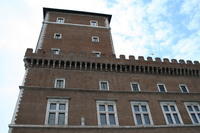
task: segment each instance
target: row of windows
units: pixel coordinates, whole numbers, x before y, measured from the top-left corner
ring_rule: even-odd
[[[109,89],[109,82],[107,81],[99,81],[99,89],[104,91],[108,91]],[[55,81],[55,88],[65,88],[65,79],[61,78],[57,79]],[[135,82],[131,82],[130,84],[132,91],[137,92],[141,91],[139,84],[140,83]],[[189,90],[186,84],[179,84],[179,87],[182,93],[189,93]],[[167,92],[167,90],[165,86],[165,84],[164,84],[161,83],[157,84],[158,91],[161,92]]]
[[[68,118],[68,107],[69,101],[66,99],[49,99],[48,101],[47,108],[45,124],[52,125],[65,125],[69,122],[67,122]],[[103,126],[115,126],[119,125],[117,113],[116,102],[114,101],[97,101],[96,103],[97,111],[98,125]],[[152,125],[154,125],[149,106],[147,102],[131,101],[131,107],[134,121],[137,126]],[[176,125],[183,124],[183,123],[182,119],[175,102],[160,102],[160,105],[167,125]],[[185,102],[185,106],[188,113],[193,124],[200,124],[200,107],[199,103],[195,102]],[[82,121],[82,125],[84,125],[84,118]]]
[[[98,26],[98,21],[96,20],[90,20],[89,23],[90,25],[95,27]],[[64,23],[65,22],[65,18],[61,17],[57,17],[56,22],[59,23]]]
[[[54,33],[54,37],[53,35],[54,39],[60,40],[58,39],[62,39],[62,34],[60,33]],[[91,39],[92,42],[97,43],[100,41],[99,37],[97,36],[92,36]]]

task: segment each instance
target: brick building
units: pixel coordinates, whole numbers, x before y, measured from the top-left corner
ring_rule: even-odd
[[[92,133],[96,132],[101,133],[163,133],[173,132],[192,133],[198,133],[200,129],[200,65],[198,61],[191,61],[162,59],[158,58],[153,59],[149,56],[146,60],[141,56],[136,59],[131,55],[127,60],[123,54],[118,58],[115,57],[110,28],[111,15],[105,14],[87,12],[47,8],[43,8],[44,20],[35,52],[31,49],[27,49],[24,59],[25,67],[26,71],[23,85],[19,87],[21,88],[11,124],[9,126],[9,133]]]

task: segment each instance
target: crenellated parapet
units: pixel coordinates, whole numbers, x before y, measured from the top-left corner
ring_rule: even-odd
[[[38,50],[35,54],[32,49],[27,49],[24,60],[26,68],[33,67],[55,68],[62,69],[86,70],[91,71],[102,71],[119,72],[134,73],[157,74],[161,75],[184,76],[190,76],[199,77],[200,75],[200,65],[199,61],[195,61],[193,62],[189,60],[185,61],[181,59],[181,60],[177,61],[176,59],[172,59],[170,60],[166,58],[162,59],[158,58],[158,57],[154,59],[148,56],[146,60],[143,56],[139,56],[137,60],[133,55],[130,55],[128,59],[125,58],[125,55],[121,55],[117,59],[115,55],[111,56],[107,56],[101,55],[101,57],[98,57],[94,54],[76,53],[72,53],[64,54],[60,53],[57,55],[47,51],[43,51],[42,49]]]

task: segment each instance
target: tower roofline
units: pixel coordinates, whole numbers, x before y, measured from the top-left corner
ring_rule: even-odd
[[[49,8],[43,7],[43,18],[45,18],[47,12],[54,12],[67,13],[80,14],[91,15],[98,16],[107,17],[109,22],[110,23],[112,15],[108,14],[97,13],[91,12],[82,11],[68,10],[63,9]]]

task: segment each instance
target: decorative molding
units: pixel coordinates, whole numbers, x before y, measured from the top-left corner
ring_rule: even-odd
[[[52,125],[31,125],[25,124],[27,125],[19,124],[10,124],[9,127],[12,128],[63,128],[78,129],[78,128],[81,129],[114,129],[112,128],[121,129],[131,129],[129,128],[133,129],[154,128],[174,128],[181,127],[179,128],[192,127],[196,127],[200,128],[200,125],[189,124],[175,125],[157,125],[141,126],[80,126],[82,125],[78,126],[66,125],[62,126],[54,125],[50,126]]]

